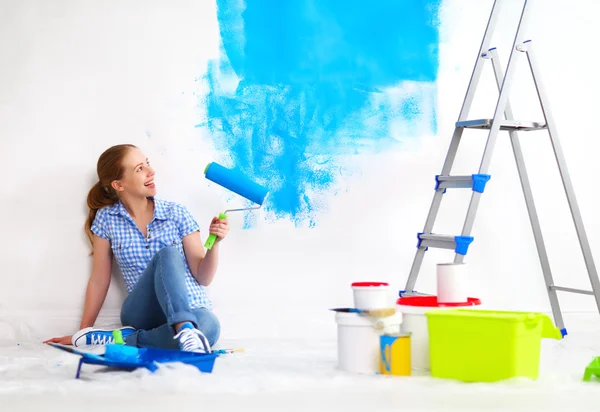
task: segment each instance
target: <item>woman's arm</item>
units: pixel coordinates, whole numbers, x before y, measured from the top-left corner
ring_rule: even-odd
[[[227,220],[219,220],[215,217],[212,221],[209,230],[209,234],[213,233],[217,235],[217,239],[213,246],[210,250],[205,251],[199,232],[195,232],[183,238],[183,243],[184,251],[190,270],[197,281],[203,286],[209,286],[212,282],[217,271],[219,255],[219,243],[227,234],[229,229]]]
[[[111,280],[112,258],[112,254],[109,241],[98,236],[94,235],[93,240],[93,263],[91,275],[87,285],[83,315],[80,324],[80,330],[89,327],[93,326],[106,297]],[[52,342],[64,344],[72,344],[71,336],[64,336],[51,339],[43,343]]]
[[[80,330],[94,325],[100,310],[105,300],[111,281],[112,259],[112,253],[109,241],[94,234],[93,243],[94,247],[92,272],[88,282],[83,313],[80,325]]]

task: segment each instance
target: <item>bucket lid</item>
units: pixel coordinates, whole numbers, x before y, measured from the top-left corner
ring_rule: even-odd
[[[406,297],[400,297],[397,301],[397,305],[419,307],[457,307],[474,306],[482,304],[479,298],[467,298],[467,302],[445,302],[441,303],[437,301],[437,296],[408,296]]]
[[[428,318],[433,317],[451,317],[455,319],[462,318],[463,320],[469,320],[484,319],[489,327],[493,327],[491,322],[506,322],[521,323],[529,330],[536,328],[541,325],[540,331],[542,338],[562,339],[562,334],[560,329],[554,326],[551,319],[543,313],[531,312],[498,311],[488,310],[477,310],[453,309],[448,311],[438,310],[434,310],[430,311],[425,314]]]
[[[385,282],[355,282],[350,285],[353,287],[374,287],[389,286],[389,284]]]
[[[355,313],[341,312],[336,312],[335,317],[336,323],[340,325],[353,326],[361,326],[374,327],[377,323],[384,327],[396,325],[400,325],[402,322],[402,313],[398,312],[391,316],[373,318]]]

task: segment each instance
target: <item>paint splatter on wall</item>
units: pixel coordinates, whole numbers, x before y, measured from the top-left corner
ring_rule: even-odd
[[[438,64],[438,21],[439,1],[399,0],[379,0],[371,3],[360,0],[297,0],[291,1],[269,0],[217,0],[218,20],[222,42],[221,59],[210,63],[205,81],[209,90],[203,102],[207,117],[202,124],[208,126],[216,148],[222,153],[222,163],[238,168],[272,191],[266,207],[273,217],[290,219],[297,224],[317,224],[317,213],[322,206],[317,195],[333,189],[341,174],[339,160],[341,156],[390,150],[399,145],[398,136],[408,137],[435,133],[435,86]]]

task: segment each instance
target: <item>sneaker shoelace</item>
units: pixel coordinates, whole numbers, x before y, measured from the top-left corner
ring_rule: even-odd
[[[207,348],[207,346],[203,340],[204,336],[199,330],[195,329],[184,328],[173,338],[178,339],[182,346],[182,351],[193,351],[210,352],[210,348]]]
[[[104,345],[109,344],[114,342],[114,340],[112,336],[112,334],[102,333],[92,333],[91,338],[91,344],[94,345]]]

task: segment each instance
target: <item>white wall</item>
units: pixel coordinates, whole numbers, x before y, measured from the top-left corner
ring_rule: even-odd
[[[193,127],[199,116],[194,78],[202,74],[206,61],[217,56],[218,33],[213,2],[127,0],[122,2],[26,0],[0,3],[0,171],[4,181],[0,217],[0,342],[44,338],[76,331],[91,261],[82,229],[86,214],[85,197],[94,177],[97,156],[111,144],[130,142],[142,147],[157,168],[157,184],[160,196],[186,203],[204,229],[225,200],[203,178],[202,170],[213,154],[209,135]],[[439,134],[407,143],[403,152],[347,159],[350,165],[361,172],[348,178],[349,191],[330,198],[329,208],[316,229],[294,229],[290,223],[262,224],[255,230],[241,231],[241,216],[231,216],[232,230],[223,246],[220,270],[210,292],[226,338],[247,336],[290,337],[308,333],[318,337],[336,333],[329,307],[351,304],[350,282],[357,280],[385,280],[402,290],[414,255],[417,234],[422,228],[433,193],[433,178],[440,170],[491,7],[492,1],[446,0],[442,15],[438,107]],[[600,261],[600,203],[594,196],[600,145],[594,123],[600,86],[596,76],[594,47],[599,37],[595,19],[600,7],[594,0],[552,1],[535,4],[529,30],[535,43],[545,83],[595,258]],[[473,232],[475,240],[466,259],[473,277],[473,293],[492,306],[521,310],[548,310],[547,296],[508,139],[502,134],[492,162],[491,176]],[[546,133],[523,134],[522,142],[557,284],[588,289],[587,276]],[[521,118],[540,118],[532,83],[523,63],[512,93],[513,110]],[[468,192],[447,192],[436,231],[450,233],[459,232],[469,197]],[[471,173],[478,167],[486,132],[467,132],[454,173]],[[435,263],[452,259],[452,252],[429,250],[416,288],[434,293]],[[520,2],[512,1],[505,8],[508,30],[498,30],[497,44],[506,63]],[[491,116],[496,96],[490,67],[486,68],[479,109],[473,111],[473,118]],[[98,324],[116,322],[123,291],[115,281]],[[593,297],[560,294],[563,311],[595,310]],[[400,180],[391,185],[390,176]]]

